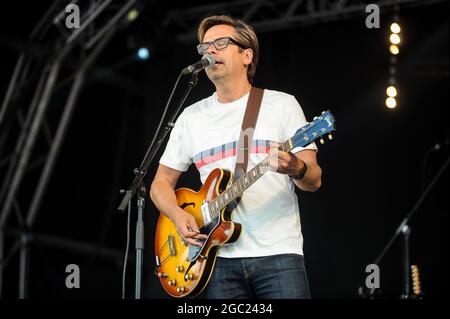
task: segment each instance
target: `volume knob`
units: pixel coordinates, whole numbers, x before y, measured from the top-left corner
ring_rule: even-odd
[[[184,271],[184,267],[182,266],[177,266],[176,269],[176,271],[181,273],[182,272]]]
[[[182,293],[186,292],[185,291],[185,287],[182,286],[177,288],[177,292]]]
[[[169,280],[168,283],[170,286],[175,286],[176,285],[176,281],[174,278],[173,280]]]

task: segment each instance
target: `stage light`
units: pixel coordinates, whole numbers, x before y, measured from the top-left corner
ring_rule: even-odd
[[[150,56],[150,52],[148,48],[146,47],[142,47],[138,49],[137,53],[137,57],[138,59],[143,61],[148,59]]]
[[[138,10],[134,9],[132,9],[128,12],[127,17],[128,21],[133,21],[137,18],[139,14]]]
[[[390,86],[386,89],[386,93],[388,96],[389,97],[396,97],[397,95],[397,90],[394,85],[393,87],[392,85]]]
[[[387,107],[392,109],[396,107],[397,105],[396,99],[393,97],[388,97],[386,100],[386,105]]]
[[[399,54],[399,47],[397,45],[393,44],[391,44],[389,48],[389,49],[391,53],[391,54],[395,55]]]
[[[392,33],[396,34],[400,33],[401,30],[400,25],[394,22],[394,23],[391,24],[390,29]]]
[[[395,66],[397,63],[398,57],[396,56],[400,53],[399,45],[401,41],[400,33],[401,29],[400,25],[398,24],[399,18],[397,14],[393,16],[393,21],[390,26],[390,30],[391,32],[389,38],[390,46],[389,44],[390,60],[390,66],[389,71],[390,77],[388,86],[386,89],[386,98],[385,103],[386,107],[392,109],[397,107],[397,102],[396,98],[398,94],[396,86],[396,75],[397,71]]]
[[[390,35],[390,39],[389,37],[391,43],[395,45],[399,44],[401,41],[400,36],[397,34],[394,33]]]

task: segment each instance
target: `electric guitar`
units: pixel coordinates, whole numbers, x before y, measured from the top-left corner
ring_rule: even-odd
[[[164,289],[169,295],[178,298],[198,295],[206,286],[213,271],[218,250],[222,245],[231,243],[237,240],[241,231],[241,224],[231,221],[232,207],[237,198],[241,197],[244,191],[269,170],[268,156],[238,179],[232,183],[232,173],[224,169],[216,168],[209,174],[202,188],[197,192],[187,188],[179,188],[175,192],[179,206],[194,217],[201,233],[207,235],[207,239],[198,241],[203,245],[199,247],[188,244],[178,233],[174,224],[165,214],[160,213],[156,228],[155,243],[156,265],[155,274],[159,279]],[[320,137],[323,144],[322,136],[329,133],[334,130],[334,118],[328,110],[301,128],[289,139],[280,145],[279,150],[287,152],[296,147],[304,147]]]

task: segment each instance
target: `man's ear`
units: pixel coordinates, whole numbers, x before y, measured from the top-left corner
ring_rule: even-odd
[[[248,66],[249,65],[252,63],[253,59],[253,50],[249,48],[244,50],[244,65]]]

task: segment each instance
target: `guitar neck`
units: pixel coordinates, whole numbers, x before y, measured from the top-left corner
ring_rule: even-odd
[[[269,156],[255,166],[249,171],[233,182],[233,184],[214,199],[209,203],[209,211],[213,219],[220,213],[220,211],[236,199],[242,196],[243,192],[247,189],[252,185],[269,170]],[[291,139],[289,139],[281,144],[278,149],[281,151],[288,152],[293,149]]]
[[[248,188],[269,170],[269,156],[268,156],[249,171],[233,182],[233,184],[214,199],[209,202],[207,207],[208,209],[209,216],[213,219],[218,216],[223,209],[232,202],[243,194],[244,191]],[[279,146],[278,150],[286,152],[290,151],[295,147],[304,147],[325,134],[329,133],[334,130],[334,118],[330,112],[326,111],[319,116],[314,118],[312,122],[306,123],[303,127],[299,128],[293,136]],[[331,134],[329,134],[329,139],[331,139]]]

